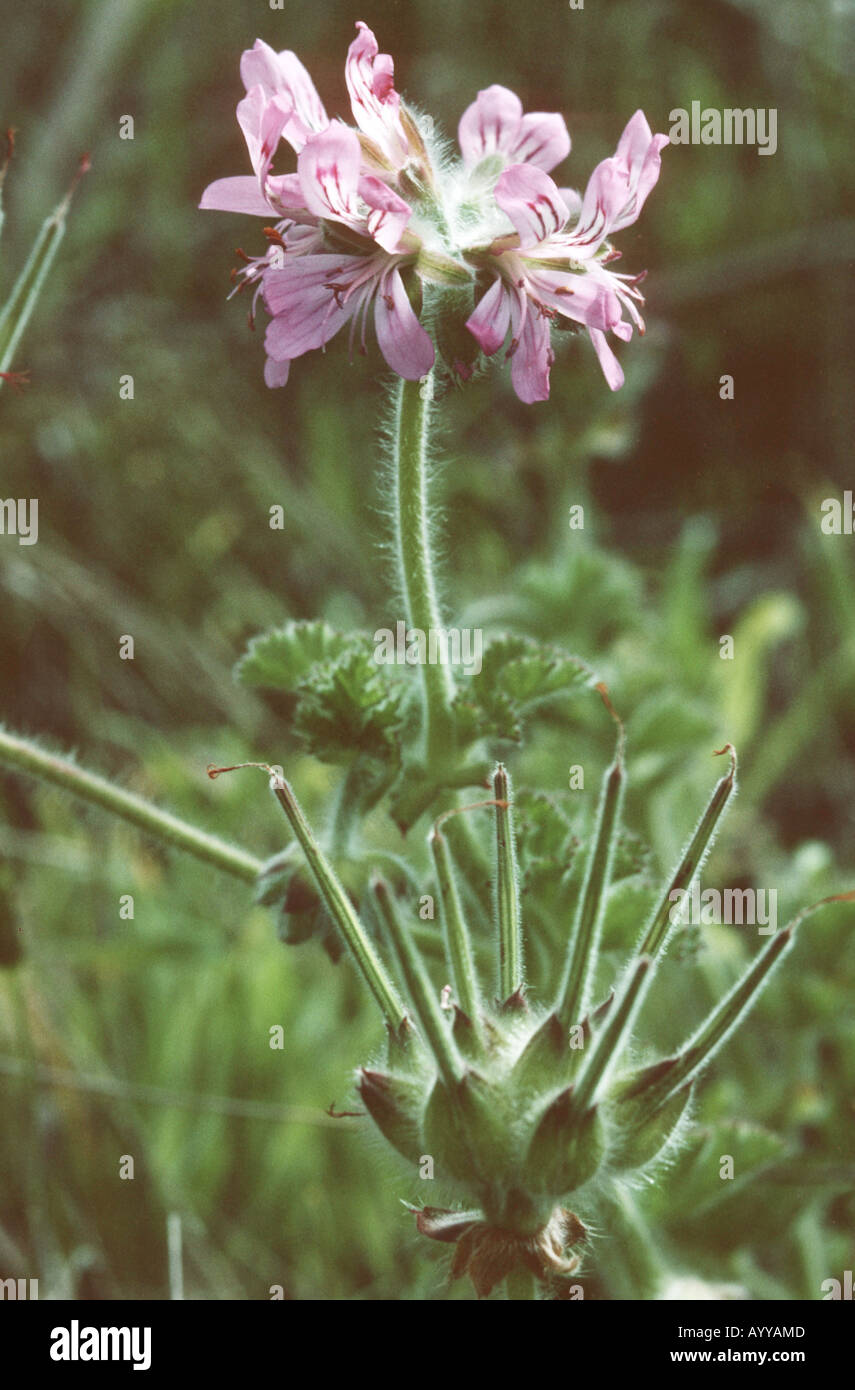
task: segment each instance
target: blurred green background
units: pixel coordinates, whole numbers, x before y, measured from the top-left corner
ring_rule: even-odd
[[[230,669],[252,634],[292,616],[370,628],[391,624],[388,574],[378,557],[378,430],[386,400],[377,352],[348,364],[344,342],[296,363],[285,392],[263,387],[261,329],[248,333],[244,300],[226,302],[234,246],[260,251],[258,221],[196,210],[209,180],[249,170],[236,119],[239,53],[257,37],[300,53],[331,114],[349,115],[342,66],[356,19],[366,19],[396,63],[397,86],[451,135],[476,90],[497,81],[518,91],[528,109],[562,110],[574,141],[560,181],[580,188],[639,105],[658,132],[677,106],[777,108],[778,153],[762,158],[754,148],[672,146],[640,222],[617,238],[628,271],[647,268],[648,338],[619,348],[628,385],[613,397],[582,338],[558,354],[550,404],[523,407],[496,370],[445,401],[442,535],[452,618],[497,630],[515,627],[580,653],[605,677],[629,728],[629,826],[664,869],[692,827],[714,777],[710,751],[730,738],[742,754],[742,792],[705,874],[710,885],[777,887],[780,914],[855,884],[855,570],[853,537],[821,534],[819,502],[852,486],[855,215],[851,117],[855,11],[850,4],[788,0],[566,4],[336,3],[271,12],[265,0],[111,0],[22,6],[0,3],[0,123],[18,128],[0,260],[5,288],[86,148],[93,156],[50,282],[15,365],[32,373],[26,393],[0,392],[2,496],[40,498],[38,546],[1,539],[2,718],[264,856],[282,847],[283,829],[254,785],[206,781],[206,763],[256,756],[283,763],[310,812],[319,817],[339,776],[300,753],[275,703],[234,685]],[[276,1283],[293,1299],[445,1298],[443,1262],[416,1237],[399,1199],[425,1193],[355,1122],[323,1115],[332,1100],[347,1109],[353,1067],[377,1054],[380,1032],[345,963],[334,968],[316,945],[286,949],[244,890],[43,787],[1,776],[0,1276],[40,1277],[42,1297],[167,1297],[166,1213],[183,1216],[186,1296],[264,1298]],[[743,1283],[753,1297],[818,1298],[820,1281],[853,1266],[855,1085],[853,910],[840,907],[816,919],[742,1035],[719,1056],[704,1087],[698,1117],[717,1164],[719,1124],[762,1134],[792,1165],[787,1178],[699,1190],[688,1159],[649,1200],[677,1269]],[[695,957],[668,962],[658,1046],[674,1043],[756,947],[748,932],[706,929]],[[570,763],[604,767],[611,734],[594,702],[542,731],[511,764],[520,784],[561,793]],[[569,506],[585,505],[585,532],[568,529]],[[420,861],[387,822],[376,834]],[[605,1274],[593,1274],[590,1296],[615,1296]],[[118,660],[120,635],[135,636],[135,661]],[[136,1158],[134,1183],[118,1179],[122,1154]],[[134,921],[119,920],[120,894],[135,896]],[[719,660],[720,635],[735,637],[735,660]],[[285,507],[285,531],[269,529],[268,508]],[[268,1048],[271,1025],[285,1027],[285,1050]],[[122,115],[134,115],[135,139],[118,138]],[[257,1114],[235,1114],[235,1098],[262,1103]],[[734,400],[719,398],[721,375],[734,376]],[[134,375],[134,400],[118,397],[124,373]]]

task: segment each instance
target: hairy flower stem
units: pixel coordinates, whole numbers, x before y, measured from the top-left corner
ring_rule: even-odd
[[[393,1029],[398,1029],[404,1020],[406,1010],[371,941],[359,920],[348,896],[322,851],[288,783],[273,768],[270,780],[271,789],[282,807],[303,852],[331,918],[338,929],[364,980],[382,1011],[387,1024]]]
[[[117,787],[106,779],[78,767],[71,761],[48,752],[30,741],[0,729],[0,762],[14,769],[50,782],[73,795],[88,801],[131,823],[166,844],[196,857],[247,883],[254,883],[262,867],[262,862],[244,851],[196,828],[134,794]]]
[[[428,441],[433,378],[432,374],[422,383],[402,379],[397,389],[393,437],[395,548],[399,584],[409,626],[428,634],[442,626],[433,568],[428,493]],[[454,753],[455,741],[451,706],[455,693],[454,677],[448,664],[424,662],[420,664],[422,687],[422,751],[428,767],[445,764]]]

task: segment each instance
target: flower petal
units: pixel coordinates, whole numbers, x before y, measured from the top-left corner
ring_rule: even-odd
[[[359,301],[347,299],[348,275],[363,262],[363,258],[318,254],[287,260],[283,267],[266,270],[263,280],[264,303],[272,317],[266,332],[265,345],[268,355],[278,361],[295,358],[328,342],[350,318]]]
[[[304,65],[292,51],[287,50],[277,53],[264,41],[257,39],[253,48],[243,53],[240,66],[241,77],[248,92],[255,85],[261,86],[268,100],[277,95],[285,96],[293,113],[283,132],[284,136],[298,153],[311,134],[324,130],[329,123],[327,115],[310,76]]]
[[[545,241],[563,228],[569,218],[569,211],[554,182],[543,170],[529,164],[515,164],[505,170],[497,181],[495,192],[496,203],[510,219],[519,235],[521,248],[529,248]]]
[[[265,362],[264,373],[265,384],[270,388],[276,388],[286,386],[290,369],[290,359],[280,362],[268,357]]]
[[[394,268],[383,277],[376,299],[375,324],[379,346],[388,365],[400,376],[409,380],[417,380],[428,374],[434,364],[435,354],[432,340],[420,323],[409,301],[399,271]]]
[[[359,194],[371,210],[366,222],[366,229],[379,246],[390,253],[397,249],[404,231],[412,215],[411,207],[381,179],[368,173],[359,180]]]
[[[616,391],[623,386],[625,378],[619,363],[609,345],[603,332],[597,329],[591,328],[589,334],[597,354],[606,381],[612,391]]]
[[[379,54],[377,41],[373,33],[363,21],[357,21],[358,36],[349,46],[345,69],[345,76],[354,117],[359,128],[380,146],[395,167],[401,168],[408,158],[409,146],[400,118],[400,98],[394,87],[394,67],[392,58],[385,54]]]
[[[551,346],[550,319],[529,302],[512,360],[511,380],[516,394],[525,404],[548,400],[550,387],[549,376],[554,356]]]
[[[267,200],[262,194],[256,177],[248,175],[218,179],[208,185],[203,194],[199,205],[200,209],[208,209],[230,211],[261,216],[271,219],[271,208]]]
[[[462,115],[458,129],[458,138],[465,165],[472,167],[488,156],[495,153],[508,154],[516,147],[523,114],[522,104],[514,92],[498,84],[479,92],[476,99]]]
[[[237,118],[244,135],[254,170],[263,188],[277,146],[284,128],[293,114],[289,99],[283,95],[268,100],[261,85],[256,85],[237,105]]]
[[[484,353],[488,356],[493,355],[504,344],[510,323],[511,311],[511,294],[504,281],[498,276],[490,288],[481,299],[466,324],[467,329],[474,335]]]
[[[556,113],[529,113],[522,117],[512,155],[515,162],[532,164],[548,172],[568,156],[571,148],[571,140],[563,117]]]
[[[339,123],[333,123],[326,130],[310,137],[298,157],[298,173],[306,208],[315,215],[323,218],[330,217],[346,223],[358,220],[358,202],[357,197],[361,160],[360,144],[356,132]]]

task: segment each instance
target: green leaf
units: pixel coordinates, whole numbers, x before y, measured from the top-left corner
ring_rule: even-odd
[[[491,642],[484,655],[481,672],[471,680],[457,698],[454,705],[460,741],[465,744],[484,737],[521,743],[524,719],[541,706],[589,688],[594,674],[581,660],[556,647],[547,646],[520,636],[506,635]]]
[[[404,724],[407,689],[402,682],[380,669],[369,652],[360,647],[346,652],[338,661],[313,667],[296,692],[298,700],[293,724],[294,732],[315,755],[327,761],[350,760],[356,753],[364,753],[385,761],[399,755],[402,729]]]
[[[535,642],[519,636],[508,635],[491,642],[484,655],[481,674],[477,677],[481,702],[488,702],[494,690],[498,690],[524,713],[545,702],[567,694],[581,692],[591,684],[593,673],[585,663],[560,649]]]
[[[234,671],[235,679],[242,684],[272,688],[293,692],[309,673],[313,666],[340,657],[353,643],[354,639],[336,631],[323,621],[290,621],[280,628],[271,630],[253,639],[245,655],[238,661]]]

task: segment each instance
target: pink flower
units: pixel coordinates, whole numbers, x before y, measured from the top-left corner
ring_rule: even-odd
[[[519,98],[509,90],[497,84],[481,92],[464,113],[459,123],[458,138],[466,168],[472,168],[489,156],[499,155],[504,164],[528,163],[547,171],[551,170],[569,154],[571,143],[564,119],[558,114],[536,113],[525,115]]]
[[[634,223],[659,173],[661,148],[668,142],[666,135],[653,136],[642,113],[637,111],[622,134],[615,156],[602,162],[591,176],[574,225],[569,203],[546,172],[531,163],[512,165],[503,172],[495,187],[495,201],[514,227],[514,233],[494,241],[490,249],[496,278],[466,323],[487,356],[498,351],[511,331],[512,384],[520,398],[528,403],[549,398],[549,371],[553,361],[550,326],[559,314],[584,325],[588,330],[609,387],[616,391],[624,383],[623,373],[605,336],[609,331],[626,342],[632,335],[632,324],[623,319],[624,307],[642,334],[645,326],[636,305],[644,301],[637,287],[642,277],[627,277],[608,270],[605,264],[616,257],[605,242],[608,234]]]
[[[397,249],[411,215],[411,207],[376,175],[362,172],[362,153],[358,135],[346,126],[334,122],[323,132],[310,138],[298,157],[298,176],[301,195],[305,208],[317,218],[338,222],[371,239],[389,253]]]
[[[399,96],[394,87],[394,64],[390,55],[380,54],[375,36],[363,21],[358,21],[356,26],[359,33],[348,49],[345,73],[354,118],[359,128],[376,145],[393,171],[403,168],[409,157],[409,141],[401,121]]]
[[[617,257],[606,238],[634,222],[658,177],[663,135],[653,135],[641,111],[626,126],[614,156],[596,167],[583,197],[557,187],[548,173],[570,152],[570,137],[560,114],[525,113],[517,95],[497,84],[480,92],[458,124],[462,163],[439,155],[395,89],[393,63],[361,20],[345,61],[345,78],[357,129],[329,117],[305,67],[291,50],[276,51],[259,39],[241,55],[240,72],[246,92],[236,109],[253,173],[214,181],[203,194],[200,206],[264,217],[268,247],[233,273],[235,293],[254,286],[250,325],[260,295],[271,317],[266,333],[267,385],[284,385],[293,359],[328,342],[347,323],[351,341],[364,350],[369,319],[389,367],[408,380],[423,377],[435,363],[434,345],[412,306],[404,277],[417,277],[432,286],[431,316],[450,371],[467,377],[472,354],[460,347],[461,303],[484,270],[493,280],[465,323],[485,354],[496,354],[509,335],[512,384],[525,402],[547,399],[552,361],[551,328],[561,317],[587,328],[609,385],[616,390],[624,379],[606,335],[628,340],[635,325],[642,333],[640,277],[621,276],[607,267]],[[278,173],[273,166],[283,141],[296,153],[296,171]]]
[[[257,39],[253,48],[242,53],[240,68],[241,76],[247,93],[259,85],[267,102],[279,101],[292,113],[281,134],[298,153],[312,134],[324,130],[329,123],[325,110],[307,70],[294,53],[288,50],[277,53],[262,40]]]
[[[351,322],[351,347],[360,324],[360,347],[364,350],[367,315],[372,305],[378,342],[388,365],[402,377],[415,380],[427,374],[435,361],[433,343],[410,306],[399,268],[413,258],[412,247],[399,248],[411,211],[406,202],[376,176],[362,173],[360,142],[354,131],[336,123],[307,141],[298,158],[298,177],[305,208],[318,219],[343,225],[366,240],[363,254],[329,254],[316,242],[308,255],[289,256],[289,242],[285,239],[279,264],[263,268],[263,299],[272,318],[264,341],[268,357],[284,371],[282,364],[327,343],[345,323]],[[277,374],[272,366],[267,371],[267,379]]]
[[[434,346],[410,304],[400,273],[402,258],[391,256],[381,250],[371,256],[321,253],[288,260],[279,268],[268,268],[263,279],[264,301],[272,317],[266,333],[265,346],[269,358],[284,369],[284,364],[308,351],[323,347],[348,321],[351,325],[351,348],[358,332],[360,350],[365,350],[366,322],[372,306],[376,334],[381,351],[390,368],[405,379],[418,380],[429,372],[434,362]]]

